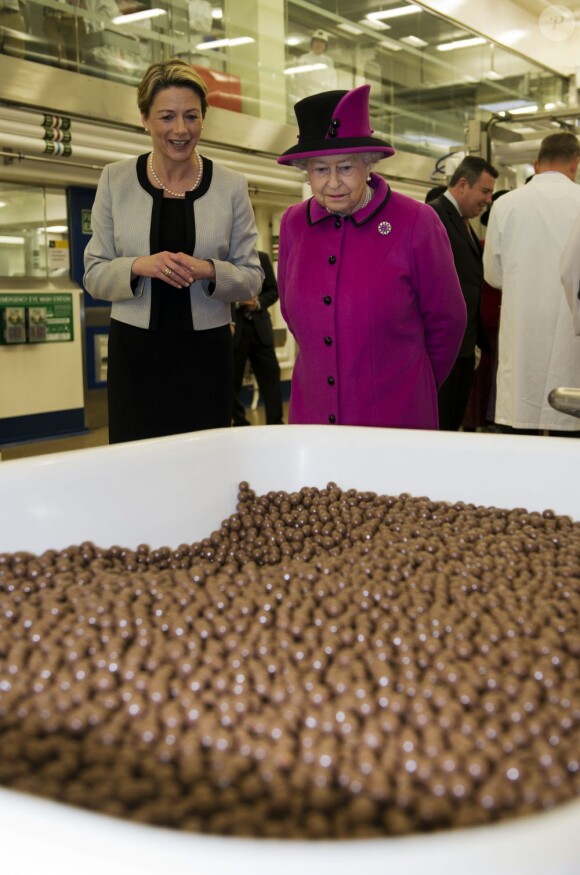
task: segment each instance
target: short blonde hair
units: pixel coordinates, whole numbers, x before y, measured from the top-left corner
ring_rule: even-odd
[[[207,93],[207,87],[198,73],[187,62],[173,58],[150,65],[139,84],[137,94],[137,103],[139,110],[143,117],[147,118],[154,100],[159,91],[172,87],[190,88],[200,95],[202,115],[204,118],[208,108]]]

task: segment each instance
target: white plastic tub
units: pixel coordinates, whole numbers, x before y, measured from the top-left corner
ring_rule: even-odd
[[[343,487],[390,493],[408,492],[438,499],[542,510],[548,508],[580,520],[580,473],[578,441],[571,439],[305,426],[278,426],[216,431],[0,463],[0,551],[56,549],[90,539],[101,546],[176,545],[205,537],[234,511],[238,484],[246,479],[257,492],[325,485],[331,479]],[[580,874],[580,799],[548,813],[491,826],[397,839],[337,842],[291,842],[208,837],[137,825],[0,789],[1,866],[6,875],[35,872],[45,875],[147,875],[151,873],[178,875],[327,875],[467,875],[576,875]]]

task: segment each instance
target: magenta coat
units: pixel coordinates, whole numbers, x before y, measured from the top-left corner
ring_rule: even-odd
[[[383,178],[373,174],[371,184],[376,193],[367,207],[346,218],[331,215],[312,198],[287,209],[281,219],[278,276],[281,311],[298,347],[291,388],[289,422],[437,429],[437,390],[453,366],[466,327],[466,310],[447,234],[434,209],[406,196],[392,192]]]

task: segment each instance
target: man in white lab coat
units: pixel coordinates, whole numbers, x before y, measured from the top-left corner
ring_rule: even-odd
[[[561,131],[546,136],[542,141],[535,165],[536,173],[527,185],[506,194],[496,202],[490,214],[483,256],[485,280],[492,286],[502,290],[498,353],[497,392],[495,423],[519,431],[580,432],[580,419],[553,410],[548,401],[549,392],[556,387],[580,386],[580,337],[574,335],[572,319],[560,277],[560,258],[572,227],[580,213],[580,186],[574,183],[580,161],[580,144],[575,134]]]
[[[333,59],[326,53],[329,40],[329,35],[326,31],[319,29],[312,33],[310,44],[310,50],[299,57],[296,67],[305,68],[294,73],[289,83],[289,96],[292,107],[297,102],[305,97],[322,92],[337,89],[337,77]]]
[[[561,278],[573,319],[573,326],[575,334],[580,334],[580,213],[564,248],[560,261]],[[580,386],[578,382],[575,386]]]

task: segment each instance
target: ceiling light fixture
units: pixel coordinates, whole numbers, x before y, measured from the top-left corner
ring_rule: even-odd
[[[523,113],[537,110],[537,106],[523,99],[507,100],[477,105],[479,109],[483,109],[495,114],[507,113],[511,114],[515,113]]]
[[[420,13],[423,9],[415,4],[409,4],[405,6],[393,8],[377,12],[368,13],[366,17],[371,20],[381,20],[405,16],[412,14]]]
[[[290,75],[299,73],[303,73],[312,72],[318,70],[327,69],[327,65],[320,63],[316,63],[314,64],[304,65],[300,65],[292,67],[287,68],[283,71],[285,75]]]
[[[428,42],[414,35],[409,35],[400,38],[400,42],[402,42],[413,47],[422,48],[428,45]]]
[[[167,14],[166,10],[159,8],[154,8],[116,16],[110,20],[114,24],[127,24],[142,20],[158,17]]]
[[[512,115],[519,115],[531,113],[534,113],[538,111],[538,104],[531,104],[526,105],[512,109],[511,112]]]
[[[379,42],[379,46],[397,52],[402,50],[403,48],[398,41],[388,38],[384,38]]]
[[[342,22],[337,25],[338,29],[350,34],[358,36],[364,32],[360,28],[355,25],[348,22]]]
[[[391,29],[391,26],[382,21],[376,19],[372,19],[368,17],[360,20],[359,23],[372,28],[376,30],[386,30]]]
[[[211,40],[197,44],[195,47],[198,51],[223,47],[231,47],[254,43],[254,39],[250,37],[240,37],[227,39],[229,38]]]
[[[474,37],[470,38],[467,38],[439,44],[435,48],[439,51],[450,51],[473,47],[486,44],[487,40],[482,37]]]
[[[223,17],[223,11],[221,7],[213,7],[211,11],[211,17],[216,20],[221,20]]]

